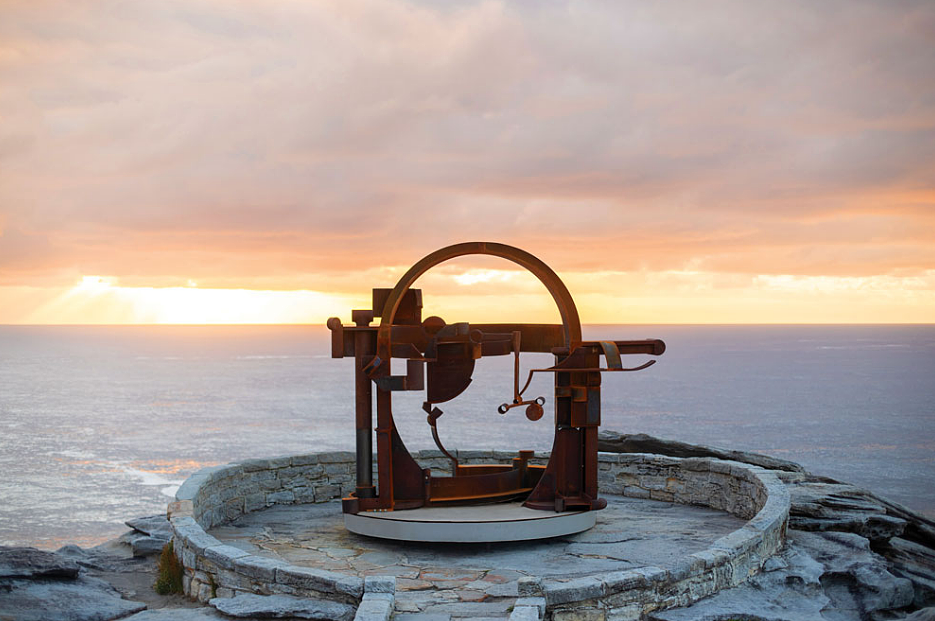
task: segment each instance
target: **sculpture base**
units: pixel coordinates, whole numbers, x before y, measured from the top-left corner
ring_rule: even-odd
[[[445,507],[431,507],[400,511],[362,512],[356,514],[344,514],[345,527],[351,532],[372,537],[404,541],[470,543],[536,540],[568,535],[588,530],[596,524],[597,511],[557,513],[530,509],[517,502],[488,505]]]

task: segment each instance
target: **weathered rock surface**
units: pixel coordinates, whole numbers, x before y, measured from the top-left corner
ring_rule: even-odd
[[[143,535],[131,538],[129,542],[132,552],[135,557],[141,557],[159,554],[169,540]]]
[[[882,542],[894,537],[901,537],[921,544],[929,548],[935,547],[935,522],[905,507],[882,498],[866,490],[844,483],[808,475],[796,480],[786,480],[792,501],[790,526],[802,530],[844,530],[865,536],[876,542]]]
[[[847,484],[817,480],[811,476],[797,481],[786,482],[791,496],[790,528],[807,531],[852,533],[869,539],[874,550],[885,559],[890,573],[909,580],[914,590],[913,605],[921,607],[935,605],[935,522],[904,507],[881,498],[868,491]]]
[[[164,539],[159,537],[153,537],[139,531],[133,530],[127,532],[119,538],[119,542],[129,546],[134,556],[141,557],[149,556],[160,553],[163,547],[168,543],[168,539]]]
[[[876,542],[885,541],[893,537],[902,535],[908,525],[906,520],[889,514],[883,504],[876,501],[869,492],[847,484],[812,481],[802,481],[789,486],[792,505],[790,512],[790,526],[799,530],[816,531],[836,530],[856,533]]]
[[[759,610],[763,619],[828,618],[866,618],[874,611],[895,610],[905,606],[922,607],[935,605],[935,521],[863,489],[831,479],[810,474],[797,464],[758,454],[693,445],[656,438],[642,434],[623,434],[601,431],[598,450],[613,452],[647,452],[682,457],[704,456],[739,461],[773,470],[787,486],[791,496],[790,535],[804,530],[824,535],[809,540],[803,532],[799,540],[811,542],[811,553],[821,556],[825,564],[833,558],[851,558],[847,566],[825,567],[819,585],[822,596],[829,599],[830,607],[822,617],[814,617],[808,602],[797,607],[801,615],[777,612],[787,605],[796,610],[796,589],[782,591],[783,603],[774,610],[770,608],[771,592],[764,585],[759,609],[752,603],[756,593],[741,587],[716,596],[728,595],[743,604],[732,608],[737,614]],[[671,616],[672,619],[702,619],[697,603],[688,616]],[[844,552],[849,548],[858,550],[863,560],[856,560]],[[864,611],[864,617],[854,617],[857,609]],[[759,580],[770,580],[768,571]],[[770,568],[778,569],[778,559]],[[831,550],[821,551],[829,546],[838,546]],[[911,586],[911,598],[907,586]]]
[[[225,614],[233,617],[242,618],[248,617],[262,619],[305,619],[327,621],[349,621],[354,618],[355,609],[348,605],[332,602],[294,597],[287,595],[272,595],[268,596],[248,594],[241,594],[232,598],[215,598],[210,600],[209,604]]]
[[[111,566],[115,559],[111,555],[103,553],[95,553],[88,549],[72,544],[68,544],[55,551],[56,555],[69,559],[81,567],[100,568],[104,566]]]
[[[759,574],[743,585],[717,594],[688,607],[655,613],[649,617],[656,621],[705,621],[735,617],[739,619],[768,619],[772,621],[864,621],[879,611],[897,610],[911,604],[913,596],[910,582],[889,573],[883,558],[871,551],[868,539],[849,533],[810,533],[790,531],[787,547],[779,557]]]
[[[131,528],[152,537],[162,539],[167,541],[172,537],[171,527],[165,515],[156,515],[154,516],[148,516],[129,520],[124,523]]]
[[[891,573],[907,579],[912,582],[915,594],[914,605],[920,607],[931,606],[935,605],[935,551],[920,544],[900,538],[893,538],[884,546],[877,547],[877,551],[887,559]]]
[[[825,594],[831,599],[837,618],[844,619],[852,617],[858,620],[869,613],[899,609],[911,605],[913,600],[912,582],[889,573],[885,558],[871,551],[870,540],[855,534],[839,532],[813,533],[793,533],[794,541],[803,547],[810,556],[823,564],[825,569],[820,580]]]
[[[165,516],[161,515],[141,517],[124,522],[133,529],[120,537],[120,541],[130,546],[134,556],[141,557],[159,554],[165,545],[172,537],[171,528]]]
[[[54,553],[26,547],[0,547],[0,580],[20,578],[34,579],[41,578],[76,578],[79,572],[79,566],[75,561],[58,555]]]
[[[121,618],[144,609],[146,604],[126,600],[107,582],[94,578],[81,577],[69,579],[17,579],[3,582],[0,586],[0,619],[10,619],[18,621],[105,621]]]
[[[199,608],[167,608],[152,610],[145,610],[128,617],[123,621],[230,621],[228,617],[209,607],[201,607]]]
[[[661,439],[645,434],[622,434],[618,432],[603,430],[599,432],[598,451],[618,453],[651,453],[676,457],[707,457],[735,461],[763,467],[767,469],[803,473],[807,472],[802,466],[794,462],[755,453],[689,444],[677,441]]]
[[[38,620],[47,621],[103,621],[120,618],[146,608],[144,603],[123,599],[120,592],[104,580],[82,575],[79,563],[84,560],[88,567],[105,563],[103,559],[76,546],[65,546],[62,554],[27,548],[0,548],[0,619],[22,621]]]
[[[72,544],[57,549],[54,554],[73,561],[84,568],[108,572],[114,572],[137,571],[142,565],[143,561],[138,558],[133,558],[131,554],[123,553],[127,546],[120,546],[124,549],[117,550],[106,544],[93,548],[86,549]]]

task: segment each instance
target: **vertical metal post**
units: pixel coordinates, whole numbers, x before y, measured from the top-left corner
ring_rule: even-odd
[[[381,509],[394,510],[395,496],[394,486],[396,482],[393,471],[394,457],[393,437],[394,425],[391,409],[391,392],[378,387],[376,395],[377,411],[377,418],[378,472],[380,488],[379,505]]]
[[[375,496],[372,473],[372,382],[363,370],[373,352],[372,341],[373,335],[365,331],[358,331],[355,335],[355,390],[356,412],[356,492],[357,498],[371,498]]]

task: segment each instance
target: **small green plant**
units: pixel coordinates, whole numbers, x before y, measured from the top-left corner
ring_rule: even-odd
[[[158,563],[158,576],[153,588],[159,594],[164,595],[176,593],[180,595],[183,591],[182,584],[183,568],[174,552],[173,542],[169,541],[163,548]]]
[[[210,593],[211,599],[217,598],[217,585],[215,580],[214,575],[209,573],[208,576],[210,589]]]

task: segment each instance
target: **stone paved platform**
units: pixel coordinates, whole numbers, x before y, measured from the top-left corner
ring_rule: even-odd
[[[225,543],[257,555],[359,576],[392,575],[397,577],[396,619],[406,620],[405,613],[422,613],[419,618],[497,618],[506,618],[516,599],[518,578],[529,576],[561,581],[647,565],[668,568],[689,554],[708,548],[715,540],[743,526],[744,521],[726,513],[700,507],[617,496],[605,495],[609,507],[599,512],[596,527],[583,533],[543,541],[491,544],[450,544],[404,543],[369,538],[348,532],[344,527],[340,501],[315,504],[280,505],[245,515],[229,524],[211,529],[208,533]]]

